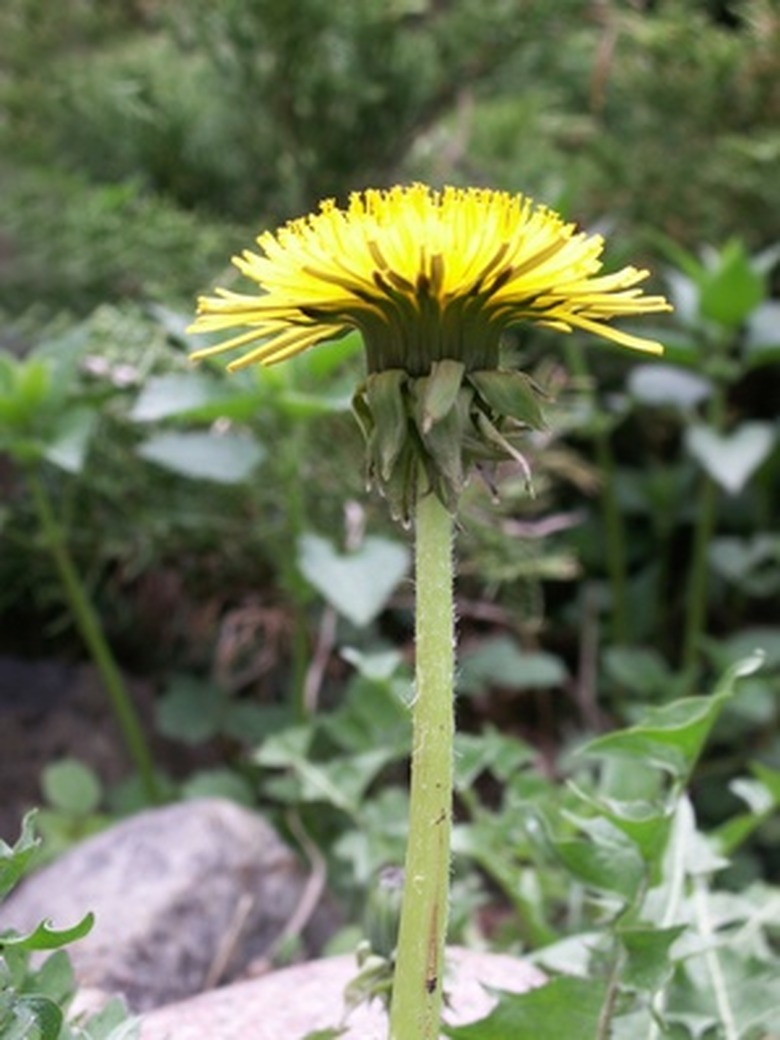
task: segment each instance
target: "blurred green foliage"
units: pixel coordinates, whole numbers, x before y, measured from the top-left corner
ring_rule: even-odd
[[[467,940],[478,932],[511,949],[549,946],[544,967],[585,976],[597,1017],[608,985],[634,994],[623,1036],[644,1030],[659,986],[668,993],[671,1036],[718,1035],[699,1007],[709,968],[689,967],[672,931],[650,935],[621,919],[616,900],[637,916],[647,909],[631,879],[666,876],[670,834],[652,850],[639,832],[665,822],[696,849],[717,847],[729,865],[687,863],[685,909],[714,900],[716,932],[742,944],[720,964],[729,986],[755,984],[774,934],[746,935],[780,863],[776,777],[780,761],[780,542],[778,246],[780,239],[780,5],[777,0],[561,0],[377,0],[73,1],[5,0],[0,11],[0,639],[3,652],[75,653],[60,590],[34,531],[33,510],[20,469],[34,453],[72,554],[122,662],[155,676],[157,734],[206,755],[206,767],[182,779],[162,778],[171,798],[216,793],[264,807],[298,842],[301,832],[326,855],[329,880],[356,921],[365,890],[402,848],[411,603],[403,536],[365,492],[359,435],[347,411],[361,362],[356,339],[319,348],[279,368],[227,376],[219,366],[190,367],[186,329],[196,292],[227,280],[226,259],[257,231],[312,208],[322,196],[414,178],[521,189],[609,232],[615,262],[643,255],[677,310],[657,333],[668,349],[660,363],[531,330],[506,343],[509,357],[549,392],[548,429],[528,441],[536,498],[529,502],[521,473],[502,466],[492,487],[474,479],[463,498],[459,547],[461,817],[452,933]],[[718,703],[707,752],[683,750],[692,771],[667,799],[628,789],[640,772],[615,770],[634,808],[616,802],[574,750],[586,737],[625,725],[624,740],[675,699],[699,692],[759,646],[766,665]],[[70,761],[46,771],[43,828],[57,849],[143,801],[135,792],[109,792]],[[604,886],[604,848],[630,865]],[[540,823],[534,841],[517,823],[531,805]],[[583,995],[576,977],[558,1007]]]

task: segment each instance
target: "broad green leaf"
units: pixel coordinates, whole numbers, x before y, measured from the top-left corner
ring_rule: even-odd
[[[98,1012],[89,1018],[85,1025],[87,1035],[83,1040],[134,1040],[139,1035],[140,1023],[138,1019],[128,1017],[128,1012],[123,1002],[118,998],[113,998]]]
[[[58,1040],[63,1022],[63,1014],[61,1009],[52,1001],[44,997],[36,995],[21,995],[18,1001],[17,1014],[21,1011],[28,1013],[38,1031],[38,1036],[35,1040]],[[22,1034],[25,1038],[30,1037],[30,1033]]]
[[[765,302],[753,311],[748,320],[745,336],[746,361],[752,366],[776,363],[780,358],[780,301],[771,300]]]
[[[161,432],[142,442],[137,449],[138,455],[146,460],[182,476],[194,479],[210,480],[221,484],[237,484],[248,480],[252,472],[265,456],[265,451],[253,437],[239,433],[216,434],[207,432]]]
[[[618,935],[627,955],[621,979],[623,985],[633,989],[654,992],[666,984],[674,971],[675,966],[670,956],[670,948],[685,930],[685,924],[667,928],[639,927],[619,928]]]
[[[595,797],[571,782],[569,786],[583,801],[616,827],[634,843],[647,863],[651,863],[662,853],[667,841],[672,821],[671,811],[667,808],[644,800],[620,800],[601,796]]]
[[[646,876],[646,866],[635,844],[607,820],[596,817],[590,820],[577,819],[575,824],[587,833],[587,838],[553,838],[552,843],[556,854],[567,869],[586,885],[600,891],[617,894],[629,903],[635,898]]]
[[[88,445],[97,423],[98,415],[95,410],[85,407],[70,409],[56,425],[50,436],[46,438],[43,454],[48,461],[65,471],[74,474],[80,473],[83,467]]]
[[[322,718],[321,727],[341,750],[357,753],[374,748],[380,745],[394,749],[398,757],[404,757],[409,751],[411,739],[411,715],[408,707],[397,693],[392,683],[369,680],[363,676],[355,676],[349,684],[345,699],[336,711],[329,713]]]
[[[466,1026],[444,1028],[444,1034],[452,1040],[537,1040],[557,1038],[569,1040],[583,1040],[597,1036],[599,1019],[606,996],[606,986],[604,982],[571,977],[555,978],[542,986],[522,994],[500,993],[498,1005],[486,1018]]]
[[[774,426],[766,422],[753,421],[744,423],[728,434],[721,434],[710,428],[702,425],[689,427],[686,433],[686,445],[689,452],[701,465],[712,479],[729,494],[736,494],[743,490],[754,473],[769,455],[775,444],[776,436]]]
[[[517,738],[502,734],[492,726],[488,726],[478,735],[463,733],[455,733],[455,790],[469,790],[482,773],[489,772],[497,779],[504,781],[516,771],[533,762],[536,754],[529,745]]]
[[[306,534],[298,542],[298,565],[304,577],[337,611],[358,627],[365,627],[383,610],[395,589],[407,573],[411,560],[406,545],[377,536],[368,536],[358,549],[349,553],[338,552],[328,540],[312,534]]]
[[[213,738],[220,730],[225,713],[225,694],[214,684],[185,674],[173,678],[163,695],[159,698],[155,706],[157,727],[162,735],[194,746]]]
[[[701,376],[686,369],[666,364],[641,364],[633,367],[629,374],[628,383],[629,392],[640,403],[654,407],[670,408],[675,407],[686,411],[695,408],[710,396],[712,388],[710,381]]]
[[[477,650],[463,655],[458,678],[458,689],[461,693],[476,694],[491,686],[497,686],[513,689],[550,688],[562,685],[568,677],[567,669],[559,657],[543,651],[531,652],[523,651],[513,639],[503,636],[483,640]]]
[[[175,416],[188,416],[201,413],[204,408],[211,409],[215,404],[228,403],[237,393],[226,380],[219,380],[200,371],[186,373],[174,373],[150,378],[145,384],[130,413],[130,418],[136,422],[151,422]]]
[[[97,810],[102,796],[101,784],[93,770],[76,759],[65,759],[47,766],[42,773],[41,784],[44,795],[51,806],[66,813],[74,815],[87,815]]]
[[[650,709],[640,723],[627,729],[604,735],[590,742],[582,749],[582,753],[595,756],[616,755],[647,761],[681,779],[688,776],[699,756],[709,733],[728,699],[732,694],[737,680],[751,674],[761,665],[763,658],[758,654],[737,663],[725,673],[714,694],[708,697],[686,698],[658,708]]]
[[[699,279],[699,308],[701,315],[727,328],[734,328],[743,323],[754,309],[763,302],[767,295],[766,276],[754,268],[742,243],[733,241],[726,245],[715,262]]]
[[[639,694],[649,700],[656,699],[660,693],[666,691],[672,678],[667,661],[658,651],[650,647],[616,645],[606,648],[603,657],[605,670],[611,679],[626,689]]]
[[[223,768],[221,769],[201,770],[189,778],[182,786],[181,793],[185,799],[216,798],[226,799],[251,808],[255,803],[255,796],[253,788],[248,781],[233,769]]]
[[[5,933],[0,934],[0,953],[4,949],[31,950],[54,950],[86,936],[94,925],[94,914],[88,912],[82,920],[71,928],[60,930],[53,929],[48,921],[44,921],[31,932],[25,935],[21,935]]]

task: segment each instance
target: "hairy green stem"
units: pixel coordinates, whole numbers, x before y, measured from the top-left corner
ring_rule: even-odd
[[[101,677],[127,747],[138,771],[145,796],[149,802],[159,802],[160,794],[148,745],[130,696],[104,634],[97,614],[88,597],[68,550],[65,535],[55,516],[49,497],[37,473],[30,471],[28,477],[33,499],[46,544],[54,562],[69,607],[79,632]]]
[[[442,985],[449,896],[450,842],[453,792],[454,680],[454,643],[452,517],[434,494],[420,492],[416,510],[416,682],[414,698],[409,830],[402,906],[390,1018],[390,1040],[438,1040],[442,1006]]]

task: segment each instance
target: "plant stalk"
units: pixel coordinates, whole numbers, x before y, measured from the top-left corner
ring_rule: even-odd
[[[719,489],[712,477],[705,473],[701,477],[696,506],[696,520],[693,535],[692,555],[687,585],[686,609],[682,654],[682,670],[695,676],[699,663],[700,641],[706,630],[708,580],[709,576],[708,552],[716,526],[719,498]],[[725,389],[717,383],[713,389],[707,416],[708,423],[717,433],[722,431],[726,407]]]
[[[28,477],[33,499],[47,548],[52,556],[69,607],[79,632],[101,677],[126,745],[138,771],[145,796],[150,803],[160,802],[160,794],[148,745],[131,699],[102,629],[98,616],[85,590],[68,550],[64,532],[55,517],[48,494],[37,473],[30,471]]]
[[[434,494],[420,490],[416,508],[416,681],[413,708],[413,741],[411,766],[410,819],[403,894],[390,1017],[390,1040],[438,1040],[440,1033],[443,973],[449,897],[450,846],[453,790],[454,682],[454,641],[452,517]]]

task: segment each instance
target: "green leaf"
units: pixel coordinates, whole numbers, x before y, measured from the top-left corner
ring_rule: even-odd
[[[131,420],[138,422],[157,421],[174,416],[189,417],[203,413],[204,409],[213,414],[215,404],[219,414],[226,414],[218,408],[223,403],[227,405],[238,395],[227,382],[200,372],[169,374],[150,378],[145,384],[130,413]]]
[[[11,848],[0,838],[0,901],[4,898],[31,867],[34,858],[39,848],[40,840],[36,835],[34,826],[35,812],[31,811],[26,814],[23,820],[21,833],[15,845]]]
[[[643,800],[620,800],[612,798],[595,797],[570,782],[569,787],[585,804],[594,809],[617,828],[634,843],[647,863],[651,863],[662,853],[667,841],[672,822],[671,810]]]
[[[774,427],[771,423],[755,421],[744,423],[727,435],[723,435],[704,425],[689,427],[686,433],[686,445],[689,452],[701,465],[713,480],[729,494],[736,494],[743,490],[752,476],[774,448],[776,436]]]
[[[101,801],[102,791],[100,782],[93,770],[75,759],[65,759],[48,766],[44,769],[41,780],[42,790],[49,804],[55,808],[71,815],[85,816],[96,811]]]
[[[744,246],[739,241],[732,241],[725,246],[717,260],[699,279],[699,308],[701,315],[727,328],[736,328],[744,322],[755,308],[765,300],[767,291],[765,275],[753,267]]]
[[[128,1017],[127,1009],[121,999],[113,998],[97,1013],[89,1018],[85,1025],[86,1035],[83,1040],[135,1040],[139,1033],[140,1023],[138,1019]]]
[[[365,790],[383,768],[396,757],[396,749],[381,747],[357,755],[341,756],[325,762],[313,761],[307,753],[313,734],[309,727],[297,727],[268,739],[253,758],[256,763],[267,768],[285,768],[291,770],[296,781],[296,789],[289,792],[291,800],[328,803],[353,816],[358,812]]]
[[[622,984],[630,988],[653,993],[665,985],[672,975],[675,967],[670,955],[670,950],[673,944],[686,930],[685,924],[672,927],[664,928],[643,927],[619,928],[618,935],[627,955],[625,966],[622,973]]]
[[[513,370],[488,370],[469,374],[468,379],[483,400],[487,402],[495,415],[513,418],[536,430],[545,429],[546,425],[540,402],[543,393],[526,374]]]
[[[602,982],[571,977],[562,977],[522,994],[501,993],[497,1006],[486,1018],[466,1026],[444,1028],[444,1034],[452,1040],[539,1040],[558,1037],[562,1040],[582,1040],[596,1036],[601,1012],[606,996],[606,985]]]
[[[686,369],[672,365],[658,363],[654,364],[641,364],[632,368],[628,378],[629,393],[643,405],[666,408],[675,407],[685,411],[695,408],[710,396],[712,389],[710,381],[701,376]]]
[[[214,684],[185,674],[173,678],[166,690],[156,703],[156,725],[162,735],[195,746],[213,738],[220,731],[226,708],[224,693]]]
[[[181,794],[186,799],[214,798],[214,797],[226,799],[251,808],[255,802],[254,793],[251,784],[235,771],[227,768],[220,769],[202,770],[196,773],[182,785]]]
[[[516,771],[533,762],[536,754],[529,745],[514,737],[502,734],[492,726],[488,726],[478,735],[455,733],[455,790],[470,790],[477,778],[488,771],[498,780],[504,781]]]
[[[579,838],[552,839],[554,850],[567,870],[588,886],[604,892],[614,893],[628,902],[633,901],[642,886],[646,873],[646,866],[635,844],[606,820],[596,818],[592,820],[577,820],[577,825],[588,832],[589,839]]]
[[[44,921],[31,932],[26,935],[19,935],[6,933],[0,934],[0,952],[4,949],[29,950],[48,950],[57,949],[84,937],[92,929],[94,922],[94,914],[88,912],[81,921],[69,929],[57,930],[51,928],[48,921]]]
[[[397,542],[376,536],[367,537],[356,551],[349,553],[339,553],[328,540],[308,533],[300,539],[298,545],[298,565],[304,577],[337,611],[358,627],[365,627],[383,610],[394,590],[407,573],[411,561],[407,547]]]
[[[48,461],[69,473],[77,474],[82,471],[88,445],[97,424],[98,412],[86,407],[70,409],[56,425],[50,436],[46,438],[43,454]]]
[[[500,636],[483,640],[478,649],[463,655],[458,680],[458,689],[461,693],[476,694],[491,686],[496,686],[515,689],[551,688],[561,686],[569,676],[567,670],[561,658],[543,651],[524,652],[512,638]]]
[[[61,1010],[52,1000],[36,995],[22,995],[17,1002],[17,1015],[20,1011],[27,1012],[39,1031],[37,1040],[58,1040],[63,1022],[63,1014]]]
[[[695,764],[711,729],[727,701],[733,694],[734,686],[738,679],[750,675],[761,665],[763,658],[760,653],[739,662],[726,672],[713,695],[706,697],[686,698],[661,707],[649,710],[640,723],[628,729],[604,735],[590,742],[582,749],[582,753],[595,756],[614,755],[636,758],[650,762],[679,779],[687,777]]]
[[[265,451],[254,438],[237,432],[221,434],[205,432],[162,432],[151,437],[140,444],[136,450],[139,457],[187,478],[208,480],[224,484],[235,484],[245,482],[265,456]]]

